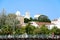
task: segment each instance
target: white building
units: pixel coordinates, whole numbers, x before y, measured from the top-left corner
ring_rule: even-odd
[[[16,14],[17,18],[16,16],[16,19],[19,20],[21,26],[22,25],[23,27],[24,23],[24,17],[20,15],[20,11],[17,11]]]
[[[28,11],[26,11],[24,18],[26,18],[30,19],[30,12]]]
[[[32,26],[39,27],[39,26],[36,22],[32,21],[33,22],[30,22]]]
[[[17,11],[16,14],[17,17],[16,17],[19,21],[20,19],[20,15],[21,17],[20,12],[21,11]]]
[[[53,25],[58,27],[56,28],[60,28],[60,18],[57,19],[50,22],[56,25]]]
[[[33,18],[38,19],[38,17],[42,14],[38,14],[33,16],[35,17]]]
[[[48,22],[35,22],[33,21],[29,23],[32,23],[30,24],[36,27],[41,27],[43,25],[48,26],[46,27],[50,29],[50,25],[54,25]]]
[[[60,18],[54,20],[52,20],[51,23],[43,22],[30,22],[33,24],[30,24],[36,26],[34,27],[40,26],[44,24],[47,26],[48,26],[49,29],[51,29],[55,26],[57,26],[57,28],[60,28]],[[21,22],[19,23],[24,24],[24,18],[26,18],[30,19],[30,13],[28,11],[26,12],[24,17],[20,15],[20,11],[17,11],[16,14],[17,17],[16,18]],[[34,18],[39,19],[37,18],[41,15],[39,14],[40,15],[35,15]]]
[[[16,14],[16,16],[20,16],[20,11],[17,11]]]

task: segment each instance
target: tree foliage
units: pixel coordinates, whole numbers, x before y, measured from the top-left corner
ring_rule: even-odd
[[[29,24],[25,27],[27,28],[25,29],[27,34],[31,34],[32,35],[35,29],[35,27]]]
[[[14,34],[21,34],[19,35],[26,33],[25,30],[25,28],[23,27],[20,28],[16,27],[16,32],[15,30],[16,33]]]
[[[13,30],[14,32],[15,30],[15,26],[16,28],[17,24],[19,24],[19,22],[16,18],[16,15],[14,14],[10,14],[6,15],[6,12],[5,14],[4,9],[1,13],[0,18],[0,27],[1,31],[0,31],[3,35],[4,32],[4,34],[11,34]],[[1,32],[3,31],[3,33]]]
[[[53,33],[57,35],[59,35],[60,33],[60,29],[55,26],[51,29],[51,33]]]
[[[19,25],[19,21],[16,19],[16,15],[14,14],[8,14],[6,19],[5,24],[10,26],[10,27],[14,29],[11,31],[15,31],[15,30],[17,26],[18,23]]]
[[[30,17],[30,21],[33,21],[33,19],[34,18]]]
[[[24,23],[28,23],[30,20],[31,19],[25,18],[24,19]]]
[[[49,29],[44,25],[43,24],[40,28],[40,34],[49,34]]]
[[[46,22],[50,22],[50,19],[45,15],[40,15],[38,18],[38,20],[34,19],[31,17],[30,19],[24,18],[24,22],[29,24],[25,26],[27,27],[23,28],[25,27],[20,27],[20,28],[16,26],[19,24],[20,24],[18,20],[16,19],[16,15],[11,13],[6,15],[6,12],[3,10],[0,15],[0,35],[4,35],[13,34],[24,34],[25,33],[33,35],[40,34],[47,34],[51,33],[52,34],[53,33],[59,35],[60,33],[60,29],[56,27],[54,27],[50,30],[44,25],[43,25],[39,28],[35,28],[35,26],[30,25],[30,23],[28,22],[33,21]]]
[[[38,17],[38,21],[41,22],[51,22],[49,18],[45,15],[41,15]]]
[[[5,10],[3,9],[0,15],[0,29],[4,24],[5,26],[6,17]]]
[[[13,33],[12,28],[8,25],[4,25],[1,29],[1,34],[3,35],[6,34],[4,35],[12,34]]]

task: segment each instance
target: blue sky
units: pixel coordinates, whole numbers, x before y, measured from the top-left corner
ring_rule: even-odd
[[[24,15],[27,10],[31,13],[30,14],[32,17],[36,14],[42,14],[46,15],[51,19],[57,18],[60,17],[60,0],[0,0],[0,13],[4,7],[4,9],[5,9],[7,13],[15,13],[16,11],[20,11],[22,16],[23,15]]]

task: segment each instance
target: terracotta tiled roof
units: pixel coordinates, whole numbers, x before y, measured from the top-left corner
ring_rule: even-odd
[[[45,22],[36,22],[36,24],[41,25],[51,25],[53,23]]]

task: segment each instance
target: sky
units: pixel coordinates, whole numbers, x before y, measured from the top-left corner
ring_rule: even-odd
[[[37,14],[43,14],[48,16],[51,20],[57,18],[59,18],[60,16],[60,0],[0,0],[0,13],[4,7],[4,9],[5,9],[7,14],[10,13],[16,13],[16,11],[20,11],[21,13],[21,15],[25,15],[25,12],[28,11],[30,12],[31,17],[32,17]]]

